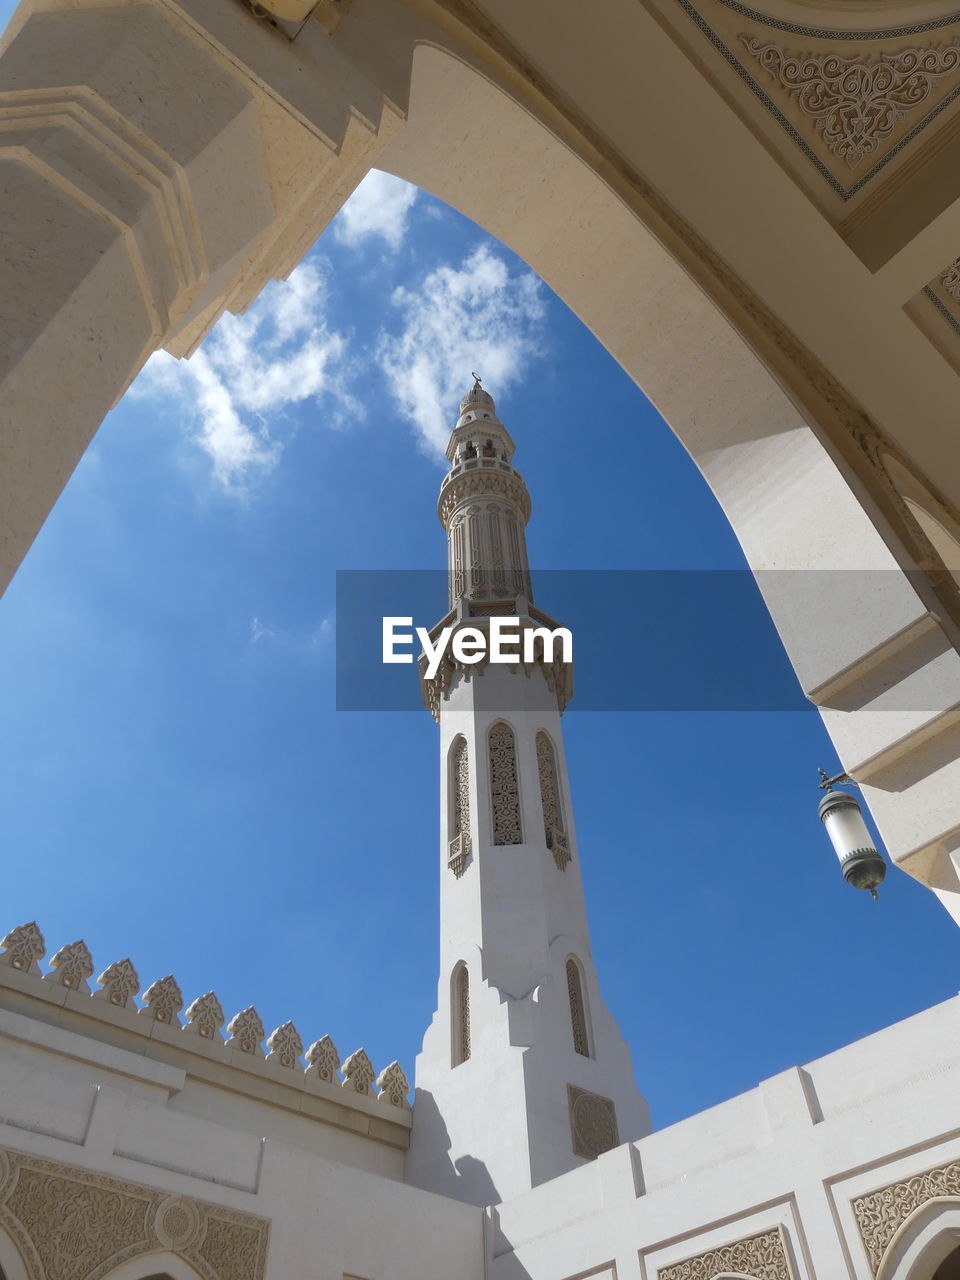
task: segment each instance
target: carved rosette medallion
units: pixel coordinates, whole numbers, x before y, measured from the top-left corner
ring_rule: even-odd
[[[263,1280],[270,1223],[261,1218],[71,1166],[56,1163],[10,1150],[0,1150],[0,1225],[14,1240],[30,1280],[102,1280],[124,1261],[160,1250],[171,1250],[188,1261],[205,1280]]]
[[[168,1248],[174,1250],[182,1250],[195,1242],[200,1234],[202,1223],[202,1216],[198,1207],[194,1202],[179,1196],[171,1196],[163,1200],[156,1208],[153,1217],[153,1228],[159,1241]]]
[[[960,1196],[960,1160],[918,1174],[870,1193],[858,1197],[852,1201],[853,1213],[870,1262],[872,1273],[876,1275],[885,1252],[897,1231],[914,1211],[929,1200],[947,1196]]]
[[[908,48],[872,56],[846,57],[837,53],[813,54],[794,54],[773,43],[762,43],[753,37],[742,36],[742,44],[794,99],[805,116],[809,117],[832,153],[855,169],[866,156],[876,152],[906,116],[927,101],[938,82],[960,68],[960,44],[924,49]]]
[[[734,1274],[756,1280],[796,1280],[795,1273],[790,1261],[782,1228],[776,1227],[766,1231],[707,1251],[666,1267],[657,1269],[657,1280],[711,1280],[720,1275]]]
[[[568,1084],[568,1097],[573,1149],[575,1154],[592,1159],[620,1145],[614,1104],[611,1100]]]

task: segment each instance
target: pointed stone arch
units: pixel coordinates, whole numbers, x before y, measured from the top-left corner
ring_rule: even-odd
[[[465,961],[460,961],[455,965],[451,978],[450,1006],[451,1016],[451,1065],[455,1067],[461,1065],[471,1057],[472,1044],[471,1039],[470,986],[469,970]]]
[[[875,1280],[937,1280],[936,1274],[942,1264],[960,1249],[960,1196],[944,1196],[928,1200],[913,1211],[901,1225],[886,1247],[875,1271]]]
[[[593,1044],[583,969],[577,957],[569,955],[565,965],[565,974],[574,1051],[581,1056],[589,1058],[593,1057]]]
[[[447,758],[446,781],[448,828],[448,865],[458,879],[463,875],[472,851],[470,789],[470,760],[469,745],[464,735],[458,733],[451,743]]]

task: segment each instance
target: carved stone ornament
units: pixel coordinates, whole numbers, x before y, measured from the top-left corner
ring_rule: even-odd
[[[620,1145],[614,1104],[611,1100],[568,1084],[568,1097],[573,1148],[575,1154],[592,1159]]]
[[[196,998],[186,1010],[187,1025],[184,1029],[189,1032],[193,1032],[204,1038],[222,1042],[219,1033],[225,1022],[225,1015],[221,1004],[214,992],[210,991]]]
[[[122,1180],[8,1150],[0,1152],[0,1226],[10,1235],[19,1250],[29,1280],[101,1280],[127,1260],[163,1249],[176,1252],[207,1280],[261,1280],[265,1268],[269,1223],[261,1218]]]
[[[515,739],[512,729],[502,722],[494,725],[489,732],[489,757],[493,818],[493,844],[498,845],[511,845],[523,843],[520,812],[520,800],[517,773]]]
[[[795,1273],[789,1258],[782,1229],[778,1226],[735,1242],[712,1249],[680,1262],[658,1269],[657,1280],[713,1280],[717,1276],[734,1274],[756,1280],[796,1280]]]
[[[945,270],[940,277],[940,282],[944,290],[952,297],[960,302],[960,257]]]
[[[93,997],[103,999],[117,1007],[126,1007],[131,999],[136,995],[140,987],[140,979],[129,957],[108,966],[97,979],[99,986]]]
[[[381,1072],[376,1082],[379,1090],[378,1101],[404,1109],[409,1109],[408,1095],[410,1088],[408,1079],[397,1061],[393,1061]]]
[[[469,748],[465,739],[460,738],[454,750],[452,759],[453,819],[453,834],[448,847],[448,865],[457,879],[461,878],[469,860],[472,848],[470,830],[470,793]]]
[[[0,961],[22,972],[39,974],[39,960],[43,958],[46,950],[45,940],[35,921],[13,928],[0,942],[4,949]]]
[[[343,1088],[369,1095],[371,1084],[375,1081],[376,1073],[372,1064],[364,1049],[360,1048],[348,1057],[343,1063],[341,1068],[344,1078],[342,1084]]]
[[[251,1006],[235,1015],[228,1025],[230,1036],[226,1043],[229,1048],[252,1055],[262,1055],[261,1043],[265,1034],[263,1023],[254,1007]]]
[[[303,1041],[295,1026],[291,1021],[287,1021],[272,1032],[267,1040],[267,1044],[270,1050],[266,1061],[291,1070],[299,1065],[299,1057],[303,1050]]]
[[[897,1231],[914,1211],[929,1200],[947,1196],[960,1196],[960,1160],[915,1175],[854,1199],[852,1205],[854,1216],[871,1265],[872,1273],[876,1275],[885,1252]]]
[[[811,118],[830,150],[854,169],[866,156],[876,152],[901,121],[927,100],[937,83],[960,67],[960,44],[922,49],[911,48],[854,57],[837,54],[795,54],[745,35],[741,42],[780,85],[794,96],[802,112]]]
[[[178,1015],[184,1004],[183,997],[178,984],[171,974],[153,983],[144,993],[143,998],[145,1007],[140,1010],[140,1015],[173,1025],[179,1026]]]
[[[59,949],[50,961],[51,971],[44,975],[45,980],[77,990],[89,992],[88,981],[94,971],[94,965],[90,951],[81,939]]]
[[[305,1056],[308,1064],[305,1074],[315,1076],[320,1079],[332,1083],[337,1082],[340,1062],[340,1055],[330,1036],[326,1035],[309,1046]]]

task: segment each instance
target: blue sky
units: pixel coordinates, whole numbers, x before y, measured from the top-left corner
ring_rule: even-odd
[[[378,1069],[396,1056],[409,1072],[437,998],[437,729],[426,712],[335,711],[334,585],[338,569],[442,569],[445,549],[434,507],[444,465],[439,453],[473,369],[481,371],[518,446],[516,458],[534,497],[529,543],[534,570],[743,569],[737,543],[694,466],[638,390],[570,312],[506,250],[438,201],[374,175],[286,284],[272,284],[247,316],[225,320],[188,367],[158,356],[104,424],[0,606],[0,839],[6,854],[1,930],[36,917],[52,951],[83,936],[99,968],[130,954],[144,984],[173,971],[188,1000],[213,987],[230,1015],[253,1002],[269,1028],[292,1018],[307,1043],[328,1032],[344,1055],[364,1044]],[[571,712],[564,721],[594,951],[603,990],[633,1048],[637,1078],[661,1127],[957,992],[958,932],[934,897],[892,871],[876,905],[844,884],[816,816],[816,768],[837,763],[814,712]],[[748,609],[715,618],[726,644],[779,645],[769,623]],[[631,680],[629,644],[608,679]]]

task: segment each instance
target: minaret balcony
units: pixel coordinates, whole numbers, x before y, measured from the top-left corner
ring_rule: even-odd
[[[448,842],[448,868],[453,871],[455,878],[459,879],[464,874],[471,852],[471,843],[470,836],[465,833],[460,833]]]
[[[568,837],[564,831],[554,826],[548,825],[545,829],[546,844],[554,859],[556,866],[560,871],[564,871],[571,860],[571,856]]]

